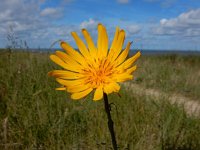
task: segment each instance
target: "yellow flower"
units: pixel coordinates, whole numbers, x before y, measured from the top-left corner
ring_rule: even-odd
[[[71,93],[71,99],[80,99],[86,96],[94,90],[95,90],[93,100],[98,100],[102,99],[104,93],[108,94],[120,91],[120,86],[118,83],[133,79],[132,73],[136,70],[136,65],[132,65],[139,58],[142,53],[138,52],[133,56],[126,60],[131,46],[131,42],[128,42],[126,48],[121,52],[125,37],[125,31],[121,30],[117,27],[109,52],[108,50],[109,42],[107,33],[105,28],[102,24],[98,24],[98,36],[97,45],[96,47],[90,35],[86,29],[82,29],[83,35],[87,44],[87,47],[85,44],[74,31],[71,33],[79,49],[80,53],[72,48],[68,43],[64,42],[60,43],[61,47],[66,51],[64,52],[60,51],[56,51],[55,54],[50,56],[51,60],[66,70],[54,70],[48,73],[48,75],[55,77],[57,81],[63,86],[56,90],[64,90]]]

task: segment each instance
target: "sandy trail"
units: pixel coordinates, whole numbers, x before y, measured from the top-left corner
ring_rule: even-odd
[[[167,93],[154,89],[147,89],[145,88],[140,85],[129,82],[125,83],[126,90],[134,90],[134,93],[140,95],[144,95],[149,96],[155,99],[156,100],[163,98],[164,99],[168,99],[171,104],[177,104],[179,106],[183,106],[185,111],[188,115],[193,116],[199,117],[200,115],[200,102],[196,101],[198,100],[193,100],[183,96],[179,94],[174,94],[170,95]]]

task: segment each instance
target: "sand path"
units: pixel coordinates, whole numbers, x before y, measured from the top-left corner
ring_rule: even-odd
[[[126,90],[133,90],[134,92],[134,94],[150,96],[150,97],[156,99],[154,100],[162,99],[162,98],[166,100],[167,98],[171,104],[177,104],[179,106],[183,106],[184,109],[187,114],[191,116],[199,117],[200,115],[200,101],[194,100],[191,99],[183,96],[179,94],[175,93],[171,95],[170,95],[167,93],[160,91],[156,89],[147,89],[144,87],[143,87],[140,85],[129,82],[125,83]]]

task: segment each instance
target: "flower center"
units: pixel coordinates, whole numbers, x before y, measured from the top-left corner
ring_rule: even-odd
[[[97,60],[94,64],[92,63],[93,64],[88,64],[89,67],[86,69],[85,69],[83,74],[84,74],[86,78],[85,82],[86,84],[88,83],[90,84],[92,88],[96,88],[100,86],[104,86],[102,85],[109,83],[109,80],[113,73],[113,68],[108,59]]]

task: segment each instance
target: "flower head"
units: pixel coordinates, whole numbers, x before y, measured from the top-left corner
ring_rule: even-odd
[[[90,35],[86,29],[82,29],[83,35],[87,44],[87,47],[85,44],[74,31],[71,33],[77,45],[80,52],[73,49],[68,43],[64,42],[60,43],[61,47],[66,51],[64,52],[60,51],[56,51],[55,54],[50,56],[51,60],[65,69],[63,70],[54,70],[48,73],[51,76],[55,77],[57,81],[63,86],[56,90],[64,90],[71,93],[71,99],[80,99],[86,96],[94,90],[94,96],[93,100],[98,100],[102,99],[104,93],[108,94],[119,91],[120,87],[119,83],[122,82],[133,79],[132,73],[136,70],[136,65],[132,64],[141,56],[140,52],[138,52],[133,56],[127,59],[126,59],[130,50],[131,42],[128,42],[125,49],[122,52],[122,47],[124,42],[125,36],[125,31],[121,30],[117,27],[109,52],[108,49],[109,42],[106,28],[102,24],[98,24],[98,36],[97,45],[96,47]]]

